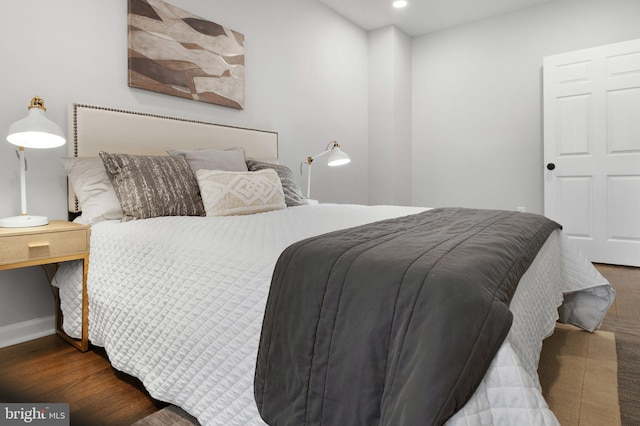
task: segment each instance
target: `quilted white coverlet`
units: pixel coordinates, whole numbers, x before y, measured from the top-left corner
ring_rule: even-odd
[[[321,204],[313,206],[303,206],[246,216],[216,217],[166,217],[129,222],[103,222],[93,226],[88,284],[89,294],[89,337],[93,344],[104,347],[113,367],[140,378],[153,397],[179,406],[195,416],[204,425],[262,425],[253,397],[253,377],[262,319],[272,272],[280,252],[295,241],[325,232],[425,210],[412,207],[340,205]],[[542,397],[536,372],[542,340],[552,332],[563,293],[590,289],[584,299],[604,313],[613,299],[613,290],[587,260],[558,231],[551,236],[522,280],[511,304],[515,323],[478,390],[468,404],[447,423],[454,425],[502,425],[525,424],[557,425],[557,421]],[[59,286],[67,334],[79,336],[80,269],[69,262],[58,271],[54,283]],[[591,321],[597,326],[602,316],[591,314]]]

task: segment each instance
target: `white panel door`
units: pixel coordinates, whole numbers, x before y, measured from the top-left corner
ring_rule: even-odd
[[[568,236],[580,247],[591,261],[640,267],[640,40],[634,40],[544,58],[544,150],[545,172],[544,181],[545,215],[559,222]]]

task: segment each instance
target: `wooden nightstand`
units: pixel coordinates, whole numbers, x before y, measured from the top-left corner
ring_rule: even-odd
[[[87,277],[89,257],[89,248],[90,226],[78,224],[66,221],[52,220],[48,225],[26,228],[0,228],[0,270],[4,270],[57,263],[74,260],[83,260],[82,297],[82,336],[80,340],[69,337],[62,329],[62,314],[60,309],[57,287],[54,291],[56,302],[56,333],[83,352],[88,350],[88,310]]]

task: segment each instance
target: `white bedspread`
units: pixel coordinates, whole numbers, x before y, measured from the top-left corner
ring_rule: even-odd
[[[104,347],[113,366],[140,379],[153,397],[179,406],[195,416],[204,425],[263,425],[253,399],[253,378],[262,319],[272,272],[280,252],[295,241],[318,234],[378,220],[420,212],[425,209],[409,207],[338,205],[320,204],[246,216],[201,218],[191,217],[165,217],[124,223],[104,222],[93,226],[88,284],[89,296],[89,337],[93,344]],[[543,338],[552,333],[563,293],[594,287],[587,299],[603,313],[613,299],[613,291],[606,281],[559,231],[551,236],[522,280],[511,305],[515,317],[512,329],[472,400],[448,422],[453,425],[482,424],[558,424],[541,395],[536,371]],[[64,330],[71,335],[79,336],[80,269],[67,262],[59,271],[53,283],[59,286],[65,320]],[[602,317],[591,313],[592,329]]]

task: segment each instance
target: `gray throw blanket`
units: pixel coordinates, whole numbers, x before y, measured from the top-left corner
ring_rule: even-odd
[[[443,423],[467,402],[481,381],[510,328],[512,320],[509,304],[519,281],[548,237],[559,225],[539,215],[501,211],[443,208],[318,236],[294,244],[283,252],[275,268],[265,314],[256,368],[254,392],[260,414],[269,425],[319,425],[338,426],[361,425],[438,425]]]

